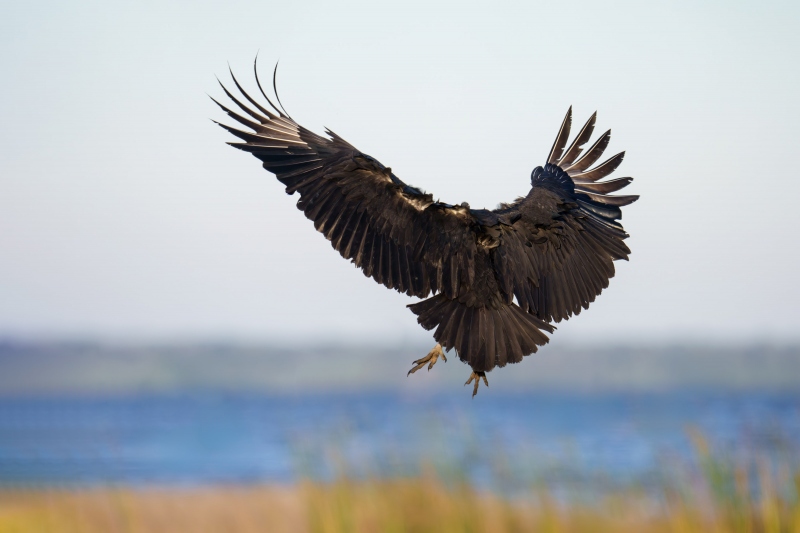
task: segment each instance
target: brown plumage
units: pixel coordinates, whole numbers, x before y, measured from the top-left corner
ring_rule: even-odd
[[[518,362],[549,340],[545,333],[555,331],[551,323],[567,319],[589,306],[614,276],[613,260],[627,259],[630,251],[623,241],[628,236],[620,224],[620,207],[634,202],[639,196],[608,196],[631,183],[632,177],[602,181],[622,163],[624,151],[595,166],[611,139],[608,130],[586,151],[582,150],[594,131],[596,112],[568,146],[572,114],[569,109],[545,164],[533,169],[529,194],[491,211],[433,201],[433,196],[400,180],[390,169],[327,129],[325,138],[298,125],[279,104],[275,106],[263,90],[256,71],[257,84],[269,108],[247,94],[231,74],[241,98],[222,88],[243,115],[215,101],[227,114],[251,132],[219,124],[242,141],[229,144],[254,155],[285,185],[287,194],[300,193],[297,206],[345,259],[349,259],[369,277],[391,289],[425,299],[409,306],[425,329],[434,331],[433,337],[447,351],[455,349],[460,359],[472,367],[476,385],[492,368]]]

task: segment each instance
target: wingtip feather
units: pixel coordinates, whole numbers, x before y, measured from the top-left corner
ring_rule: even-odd
[[[549,163],[555,164],[561,157],[570,133],[572,117],[572,106],[570,106],[563,120],[560,128],[550,152],[546,161]]]

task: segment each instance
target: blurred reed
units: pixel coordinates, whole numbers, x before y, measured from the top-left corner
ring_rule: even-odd
[[[107,488],[72,490],[0,490],[0,533],[231,532],[298,532],[321,533],[350,532],[591,532],[683,532],[800,533],[800,469],[778,465],[759,459],[743,462],[714,454],[701,434],[691,433],[696,453],[695,468],[678,476],[665,476],[658,488],[612,487],[589,498],[564,498],[539,483],[509,494],[478,488],[464,477],[443,475],[435,468],[422,466],[415,475],[390,477],[338,474],[331,482],[306,480],[290,486],[222,486],[207,488]]]

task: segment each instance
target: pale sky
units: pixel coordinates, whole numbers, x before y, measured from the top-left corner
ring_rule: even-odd
[[[629,192],[643,197],[623,211],[632,261],[617,264],[617,276],[589,310],[560,326],[553,339],[562,342],[615,342],[707,340],[738,342],[800,340],[800,213],[800,182],[794,161],[800,141],[800,4],[796,2],[396,2],[388,8],[373,2],[119,2],[71,0],[63,2],[3,2],[0,6],[0,143],[0,336],[42,337],[167,338],[388,342],[431,339],[405,305],[415,301],[378,285],[336,254],[257,160],[224,144],[232,138],[208,120],[226,118],[205,95],[224,96],[213,77],[227,78],[227,61],[251,88],[252,61],[258,50],[264,77],[280,59],[279,88],[283,102],[298,122],[320,133],[325,125],[393,169],[400,178],[448,202],[489,208],[528,192],[530,170],[543,164],[567,107],[573,105],[577,124],[598,110],[597,133],[613,128],[609,155],[625,149],[627,157],[615,176],[634,176]]]

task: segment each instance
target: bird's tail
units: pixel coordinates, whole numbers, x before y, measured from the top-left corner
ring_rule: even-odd
[[[456,299],[452,300],[441,294],[408,306],[418,317],[418,323],[427,330],[435,329],[434,338],[447,350],[455,348],[461,360],[468,363],[476,371],[489,371],[496,366],[502,367],[509,363],[515,363],[521,361],[523,357],[537,351],[538,346],[546,344],[549,340],[542,330],[552,333],[555,328],[549,324],[524,311],[514,303],[496,309],[489,307],[468,307]]]

